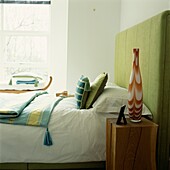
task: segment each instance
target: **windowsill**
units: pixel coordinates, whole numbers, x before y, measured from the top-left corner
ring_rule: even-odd
[[[37,88],[37,90],[45,87],[45,83],[41,83],[36,87],[33,85],[29,85],[25,84],[21,85],[22,84],[18,85],[12,85],[4,84],[0,84],[0,90],[36,90]]]

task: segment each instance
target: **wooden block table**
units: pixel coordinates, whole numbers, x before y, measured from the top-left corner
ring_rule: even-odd
[[[109,170],[156,170],[156,145],[157,131],[158,125],[144,118],[141,119],[143,120],[139,123],[133,123],[128,120],[130,119],[127,119],[127,125],[116,125],[116,119],[109,118],[107,119],[106,130],[106,169]]]

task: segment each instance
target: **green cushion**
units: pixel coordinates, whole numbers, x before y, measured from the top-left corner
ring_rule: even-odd
[[[88,78],[82,75],[78,81],[76,89],[75,96],[77,103],[77,108],[80,109],[84,109],[85,107],[86,102],[88,95],[89,90],[90,92],[90,83]]]
[[[86,102],[86,109],[87,109],[91,108],[93,104],[97,99],[103,91],[105,86],[108,79],[108,75],[107,73],[103,73],[99,75],[98,75],[94,81],[91,86],[91,90],[89,94],[88,98]]]

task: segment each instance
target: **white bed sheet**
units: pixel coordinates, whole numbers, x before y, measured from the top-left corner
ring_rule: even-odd
[[[106,117],[117,117],[117,115],[108,114],[100,113],[95,113],[95,109],[81,110],[76,109],[76,105],[74,97],[70,97],[62,100],[55,108],[52,114],[49,124],[49,130],[52,137],[53,142],[53,146],[47,146],[43,145],[44,136],[46,129],[41,127],[23,126],[19,125],[1,124],[0,122],[0,163],[11,162],[22,162],[53,163],[61,163],[78,162],[101,161],[105,160],[106,142]]]

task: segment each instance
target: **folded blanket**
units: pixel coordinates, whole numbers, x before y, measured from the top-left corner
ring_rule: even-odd
[[[34,99],[40,95],[47,93],[48,92],[42,92],[34,93],[36,92],[32,92],[30,93],[16,94],[8,93],[0,94],[0,118],[13,118],[18,117],[21,113]]]
[[[61,97],[56,97],[51,95],[46,92],[37,92],[39,93],[32,92],[28,92],[30,93],[18,94],[4,94],[0,95],[0,122],[2,123],[15,124],[20,125],[24,125],[37,126],[46,127],[47,129],[45,137],[45,145],[51,145],[52,143],[50,135],[48,131],[48,125],[50,118],[52,112],[55,107],[63,98]]]

